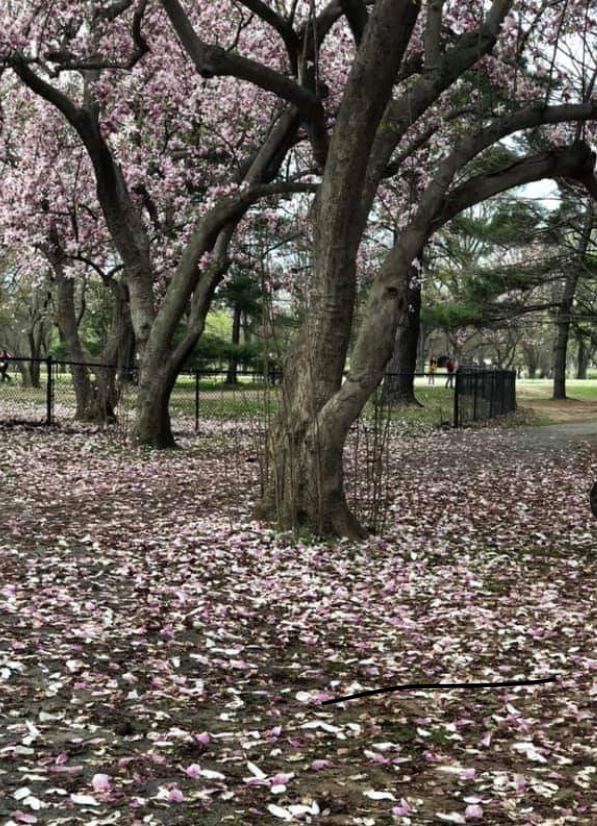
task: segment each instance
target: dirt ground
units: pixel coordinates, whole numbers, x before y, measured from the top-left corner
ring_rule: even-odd
[[[529,410],[550,420],[551,423],[560,423],[593,421],[597,422],[597,401],[585,401],[570,398],[562,401],[556,401],[549,399],[542,399],[518,401],[518,407],[524,410]]]
[[[5,505],[0,517],[0,825],[51,826],[276,826],[437,826],[441,823],[531,826],[591,826],[597,822],[596,627],[597,525],[589,509],[589,492],[597,471],[592,450],[570,444],[570,433],[597,432],[597,421],[534,427],[434,431],[397,439],[393,445],[386,530],[361,544],[304,542],[248,520],[260,486],[258,452],[249,435],[219,425],[180,438],[181,451],[147,452],[111,440],[104,431],[13,428],[0,430],[0,487]],[[365,689],[411,684],[514,681],[551,678],[549,685],[473,690],[416,690],[327,705],[322,702]]]

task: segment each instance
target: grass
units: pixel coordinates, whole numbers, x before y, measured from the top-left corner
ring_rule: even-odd
[[[210,379],[201,381],[199,387],[199,421],[248,420],[265,419],[267,411],[273,416],[278,411],[280,395],[279,386],[269,387],[267,405],[263,384],[243,382],[235,387]],[[379,414],[383,422],[387,419],[408,423],[436,425],[453,422],[453,390],[444,386],[445,376],[438,375],[434,386],[428,385],[426,378],[416,378],[415,393],[422,407],[401,407],[376,409],[373,402],[367,403],[363,417],[369,421]],[[33,405],[41,410],[46,404],[45,376],[42,376],[42,388],[23,388],[18,377],[14,377],[12,384],[0,385],[0,400],[8,415],[16,415],[25,407]],[[171,412],[174,419],[178,416],[195,417],[195,380],[193,376],[179,376],[171,397]],[[519,401],[550,400],[554,383],[547,379],[526,380],[517,380],[517,397]],[[585,380],[568,379],[567,391],[570,398],[581,401],[597,401],[597,378]],[[70,375],[65,373],[55,377],[54,396],[57,407],[74,407],[74,396]],[[506,426],[537,425],[549,424],[550,418],[542,414],[525,411],[524,415],[518,413],[503,420]],[[135,387],[131,387],[120,402],[126,411],[134,410],[136,402]]]
[[[534,380],[524,379],[522,380],[517,380],[517,398],[522,401],[526,400],[551,399],[553,392],[553,380],[549,379],[538,379]],[[597,401],[597,379],[578,380],[576,379],[567,379],[566,384],[566,391],[569,398],[585,401]]]

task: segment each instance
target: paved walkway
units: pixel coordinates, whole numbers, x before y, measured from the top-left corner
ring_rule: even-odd
[[[553,449],[560,450],[569,447],[576,447],[582,443],[588,443],[597,447],[597,421],[578,422],[515,428],[508,430],[504,442],[516,449],[548,450]]]

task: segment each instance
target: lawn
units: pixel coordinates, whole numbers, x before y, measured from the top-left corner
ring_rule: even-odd
[[[396,432],[392,446],[385,532],[362,543],[308,543],[250,521],[251,507],[259,495],[260,461],[255,443],[223,438],[219,424],[195,438],[182,438],[182,451],[160,454],[115,444],[105,431],[28,431],[17,427],[0,433],[2,601],[0,605],[0,823],[140,826],[144,824],[303,824],[434,826],[443,823],[582,825],[596,823],[595,785],[597,754],[594,697],[597,692],[595,558],[596,525],[588,507],[588,493],[597,471],[592,451],[515,451],[507,430]],[[404,683],[538,679],[554,676],[553,684],[521,688],[399,692],[332,705],[321,701],[361,690]]]
[[[553,392],[553,380],[549,379],[538,379],[534,380],[522,379],[518,379],[516,384],[517,390],[517,398],[521,400],[546,399],[551,399]],[[566,394],[571,398],[586,401],[597,401],[597,378],[587,380],[567,379],[566,384]]]

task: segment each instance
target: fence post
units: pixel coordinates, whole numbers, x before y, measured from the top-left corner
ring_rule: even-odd
[[[490,397],[490,401],[489,418],[493,418],[494,414],[494,405],[495,383],[495,378],[496,372],[494,368],[491,373]]]
[[[477,422],[477,410],[478,388],[478,382],[479,374],[473,371],[471,374],[471,377],[473,381],[473,421]]]
[[[53,413],[53,359],[51,353],[46,360],[47,375],[46,396],[46,425],[52,425]]]
[[[455,372],[454,403],[453,422],[453,427],[457,428],[459,425],[459,397],[461,389],[461,376],[460,371],[458,368]]]
[[[197,369],[195,372],[195,432],[198,432],[199,428],[199,372]]]

